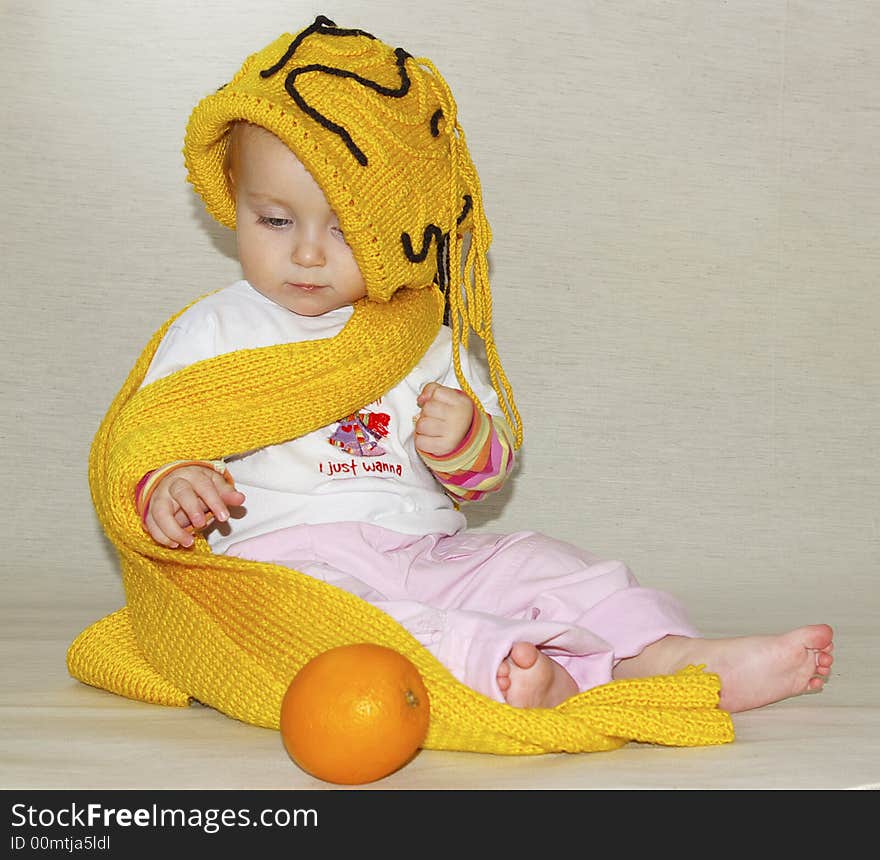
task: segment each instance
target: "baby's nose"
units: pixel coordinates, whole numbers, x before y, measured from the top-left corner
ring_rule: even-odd
[[[291,255],[293,262],[299,265],[312,267],[322,265],[325,261],[325,256],[322,243],[313,235],[307,232],[303,232],[295,236]]]

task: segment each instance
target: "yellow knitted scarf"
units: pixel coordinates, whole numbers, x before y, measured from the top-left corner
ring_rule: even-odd
[[[96,512],[120,559],[128,605],[84,630],[69,648],[68,669],[79,680],[140,701],[184,707],[194,699],[246,723],[277,729],[282,698],[294,674],[313,656],[343,643],[370,642],[391,646],[410,659],[422,673],[432,706],[426,748],[516,754],[610,750],[632,741],[681,746],[727,743],[734,738],[730,716],[718,708],[719,678],[692,667],[676,675],[614,682],[579,694],[553,709],[517,709],[482,696],[461,683],[390,616],[346,592],[291,569],[212,554],[203,537],[189,550],[161,548],[145,533],[134,507],[134,492],[140,477],[159,464],[178,459],[214,459],[293,438],[329,423],[373,401],[408,373],[437,335],[444,301],[436,288],[397,291],[387,304],[361,300],[343,331],[331,339],[234,352],[196,364],[141,388],[141,382],[170,320],[153,336],[118,393],[95,437],[90,457],[89,480]]]

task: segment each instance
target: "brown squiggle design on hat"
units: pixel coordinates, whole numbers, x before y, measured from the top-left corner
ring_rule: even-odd
[[[286,75],[285,89],[301,110],[329,131],[339,136],[357,161],[364,167],[368,164],[367,156],[355,143],[348,131],[309,105],[296,88],[296,78],[301,74],[317,72],[354,80],[358,83],[373,90],[381,95],[393,98],[401,98],[408,93],[411,83],[405,68],[405,61],[412,56],[401,47],[394,50],[396,62],[401,81],[400,86],[396,88],[387,87],[351,71],[321,64],[311,64],[295,68]],[[334,22],[324,16],[318,16],[313,24],[298,34],[280,59],[271,67],[260,72],[261,77],[265,78],[275,74],[289,62],[302,42],[315,32],[333,36],[361,36],[375,40],[375,36],[362,30],[337,28]]]
[[[433,240],[436,244],[437,274],[434,279],[444,296],[445,302],[443,320],[444,324],[449,324],[451,311],[449,300],[448,286],[450,282],[450,271],[448,255],[448,234],[444,234],[437,225],[430,223],[424,228],[421,249],[418,253],[414,249],[411,236],[408,232],[403,232],[400,237],[404,253],[408,260],[414,263],[419,263],[425,260]],[[470,212],[473,204],[471,195],[465,193],[463,208],[456,221],[457,225],[461,224]]]

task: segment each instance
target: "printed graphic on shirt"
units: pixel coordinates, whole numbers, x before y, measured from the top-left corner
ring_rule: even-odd
[[[341,449],[351,455],[361,457],[372,457],[381,456],[387,453],[377,442],[389,435],[390,414],[379,412],[362,411],[350,415],[338,422],[335,430],[328,440],[330,444]]]
[[[325,463],[318,464],[319,471],[332,477],[391,476],[402,477],[404,469],[400,463],[376,459],[390,453],[378,443],[390,435],[391,415],[383,412],[364,409],[337,422],[337,426],[327,441],[333,446],[352,456],[347,462],[329,460]]]

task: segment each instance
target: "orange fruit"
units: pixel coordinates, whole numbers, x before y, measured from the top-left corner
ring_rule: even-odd
[[[336,647],[314,657],[294,676],[283,698],[280,717],[280,731],[286,751],[299,767],[322,780],[342,784],[360,784],[380,779],[403,766],[416,754],[427,734],[430,708],[427,692],[419,672],[410,660],[391,648],[373,644],[363,643]]]

